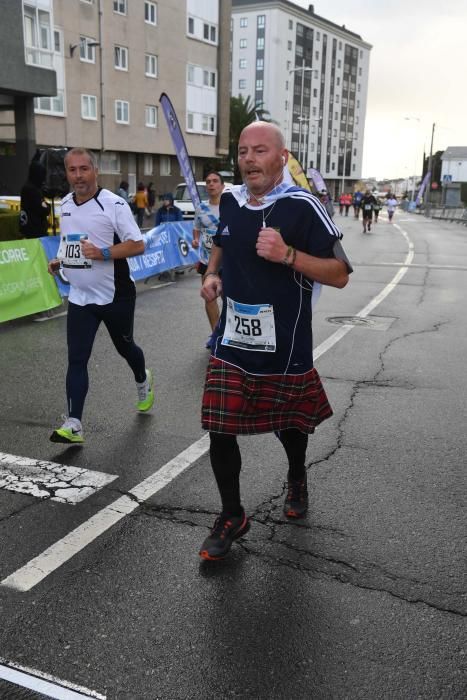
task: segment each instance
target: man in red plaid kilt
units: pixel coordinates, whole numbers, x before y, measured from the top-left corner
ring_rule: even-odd
[[[303,517],[307,511],[308,499],[305,461],[308,437],[319,423],[333,414],[317,371],[313,366],[311,298],[321,284],[344,288],[352,270],[340,242],[342,235],[316,197],[292,184],[285,168],[288,156],[281,131],[273,124],[257,121],[244,128],[239,140],[238,161],[244,184],[232,188],[221,196],[218,228],[201,292],[207,302],[222,295],[223,305],[220,321],[212,337],[212,353],[208,367],[202,405],[202,425],[210,434],[210,459],[222,501],[222,511],[201,547],[200,556],[208,560],[222,559],[227,553],[233,542],[249,530],[250,525],[241,503],[239,482],[241,458],[236,435],[275,432],[283,445],[288,459],[288,491],[284,506],[285,516],[292,518]],[[222,281],[218,274],[222,267]]]

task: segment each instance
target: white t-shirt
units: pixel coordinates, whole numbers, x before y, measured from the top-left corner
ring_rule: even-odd
[[[135,294],[135,288],[126,259],[110,260],[90,260],[82,257],[80,239],[84,237],[99,248],[106,248],[120,242],[131,240],[138,241],[142,240],[142,236],[128,204],[120,197],[105,189],[99,189],[94,197],[81,204],[77,204],[73,192],[66,196],[61,202],[60,227],[60,244],[57,256],[62,262],[64,273],[70,283],[69,301],[81,306],[92,303],[100,305],[108,304],[119,298],[132,298]]]
[[[396,198],[391,198],[387,200],[387,207],[388,211],[395,211],[396,208],[398,203]]]

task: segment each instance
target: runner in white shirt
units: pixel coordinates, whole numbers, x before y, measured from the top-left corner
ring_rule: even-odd
[[[87,366],[99,324],[104,322],[114,345],[121,356],[125,358],[134,374],[138,395],[137,410],[144,412],[149,411],[154,402],[152,370],[146,369],[143,351],[134,343],[133,330],[136,291],[126,258],[144,253],[144,241],[128,205],[122,198],[105,189],[98,188],[97,179],[98,170],[94,153],[81,148],[73,148],[65,155],[66,177],[74,191],[63,199],[61,206],[60,244],[57,257],[49,262],[49,273],[54,274],[62,267],[70,285],[67,322],[68,362],[66,386],[68,414],[63,425],[52,433],[50,441],[64,443],[84,443],[81,419],[88,386]]]
[[[202,275],[202,282],[204,282],[204,277],[207,267],[212,246],[212,237],[216,234],[219,221],[219,204],[221,195],[224,189],[224,180],[220,173],[216,171],[212,171],[207,174],[205,182],[209,199],[208,203],[204,202],[201,203],[201,210],[196,213],[193,230],[193,240],[192,245],[194,249],[199,249],[199,255],[200,261],[197,267],[198,273]],[[217,299],[210,301],[205,301],[205,307],[211,328],[211,334],[208,338],[206,344],[206,348],[211,348],[212,334],[219,320],[219,309]]]

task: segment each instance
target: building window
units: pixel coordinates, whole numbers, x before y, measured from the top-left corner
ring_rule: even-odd
[[[51,17],[49,12],[40,10],[24,5],[24,32],[26,52],[26,63],[47,67],[52,67],[52,36]]]
[[[246,89],[246,79],[240,79],[238,83],[238,87],[243,90]]]
[[[256,69],[259,70],[263,70],[264,66],[264,59],[262,58],[257,58],[256,63]]]
[[[217,39],[217,26],[206,23],[203,23],[203,39],[211,43],[216,43]]]
[[[263,90],[263,80],[261,79],[257,79],[256,82],[256,90]]]
[[[81,97],[81,117],[84,119],[93,120],[97,120],[97,100],[96,96],[83,94]]]
[[[114,45],[114,67],[119,70],[128,71],[128,49],[125,47]]]
[[[113,10],[114,12],[119,14],[126,15],[127,13],[127,0],[113,0]]]
[[[193,113],[188,112],[187,115],[187,129],[189,130],[193,130],[194,128],[194,117]]]
[[[246,17],[241,17],[240,20],[240,27],[244,28],[248,26],[248,18]]]
[[[239,40],[239,47],[240,49],[244,49],[247,48],[247,39],[245,38],[243,38]]]
[[[150,77],[157,78],[158,59],[156,55],[149,54],[145,54],[145,76]]]
[[[130,119],[129,118],[129,102],[121,100],[115,100],[115,122],[123,124],[129,124]]]
[[[84,36],[80,36],[79,45],[80,60],[84,62],[95,63],[95,46],[96,42],[92,39]]]
[[[143,173],[146,177],[147,176],[153,175],[153,156],[149,154],[145,154],[144,156],[143,165]]]
[[[239,59],[239,68],[242,69],[246,69],[247,65],[247,60],[243,58],[241,59]]]
[[[63,90],[59,90],[56,96],[52,97],[40,97],[34,99],[34,106],[35,112],[45,113],[57,116],[65,116],[64,105],[64,95]]]
[[[170,176],[171,174],[171,160],[170,156],[162,155],[160,157],[160,161],[159,165],[160,173],[161,176]]]
[[[188,17],[188,28],[187,33],[190,35],[194,35],[195,31],[194,22],[194,18],[192,17]]]
[[[342,51],[342,43],[343,42],[339,41],[338,48],[339,51]]]
[[[317,60],[318,62],[319,58],[319,51],[315,51],[315,60]]]
[[[157,6],[155,2],[145,1],[144,10],[144,18],[146,23],[153,25],[157,25]]]
[[[264,27],[265,25],[265,15],[258,15],[257,18],[257,27]]]
[[[292,41],[289,40],[287,43],[287,47],[290,52],[292,49]]]
[[[316,35],[316,40],[317,42],[320,41],[320,32],[317,32]]]
[[[203,114],[202,117],[202,131],[206,133],[215,133],[215,117],[210,115],[207,115]]]
[[[187,67],[187,82],[190,84],[195,84],[195,68],[193,65],[189,64]]]
[[[99,164],[99,170],[101,173],[112,174],[120,174],[121,172],[120,157],[118,153],[113,151],[106,151],[99,154],[98,158]]]
[[[158,107],[151,105],[145,105],[145,126],[153,128],[157,128],[158,124]]]
[[[260,50],[264,49],[264,41],[265,43],[264,37],[258,37],[257,39],[257,43],[256,45],[258,50]]]
[[[293,20],[289,19],[288,22],[288,26],[289,30],[293,30]]]

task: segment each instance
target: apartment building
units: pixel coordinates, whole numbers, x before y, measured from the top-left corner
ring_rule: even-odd
[[[313,4],[304,9],[287,0],[232,0],[231,41],[231,95],[249,96],[269,112],[271,118],[281,126],[286,139],[286,145],[298,159],[304,169],[317,168],[324,177],[329,188],[336,195],[361,178],[364,132],[371,46],[356,33],[315,14]]]
[[[3,0],[1,7],[0,38],[0,194],[16,194],[25,180],[29,163],[35,151],[35,133],[34,96],[50,96],[55,94],[57,90],[55,73],[52,68],[51,53],[39,49],[40,45],[46,43],[48,39],[46,32],[42,36],[41,42],[29,61],[26,54],[23,33],[23,21],[26,31],[31,25],[24,19],[22,3],[17,0]],[[47,14],[49,0],[40,3],[46,10],[36,8],[35,17],[40,27]]]
[[[182,177],[159,101],[161,93],[166,92],[174,104],[197,177],[202,178],[204,164],[223,156],[228,150],[229,108],[229,50],[230,0],[185,0],[179,3],[169,0],[20,0],[23,9],[24,49],[27,63],[34,64],[44,60],[44,52],[56,73],[57,89],[53,95],[38,93],[34,103],[36,142],[40,148],[83,146],[98,153],[101,185],[114,189],[122,178],[130,182],[130,191],[134,191],[138,181],[153,182],[158,194],[172,190]]]

